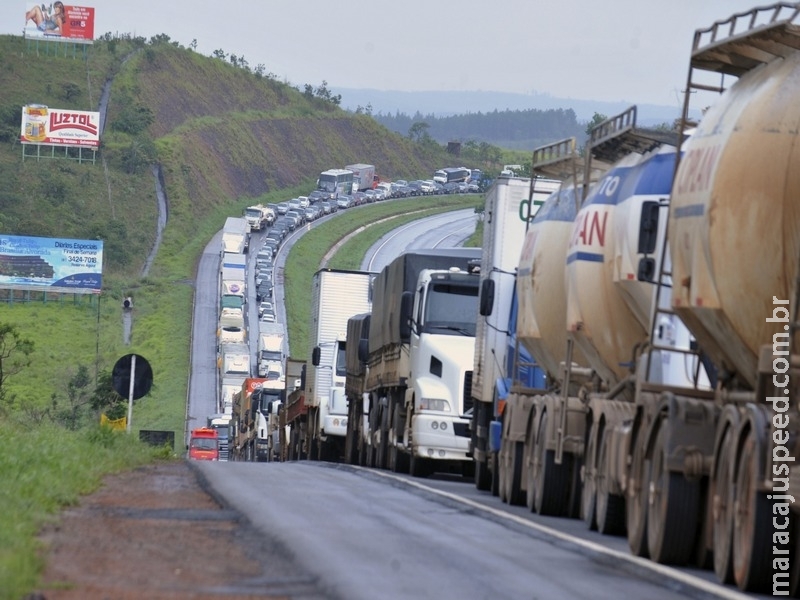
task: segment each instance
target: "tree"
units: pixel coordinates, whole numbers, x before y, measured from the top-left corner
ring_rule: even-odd
[[[429,124],[425,122],[415,122],[410,128],[408,133],[408,137],[412,140],[418,142],[422,141],[424,138],[428,137]]]
[[[590,135],[593,128],[600,123],[606,120],[608,117],[605,115],[595,112],[592,118],[588,123],[585,131],[587,135]]]
[[[30,357],[34,350],[34,345],[32,341],[22,337],[16,326],[6,323],[0,323],[0,411],[4,410],[14,399],[8,391],[7,384],[8,379],[30,365],[31,361]]]

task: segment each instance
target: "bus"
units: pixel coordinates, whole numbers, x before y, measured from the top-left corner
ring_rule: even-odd
[[[354,174],[352,171],[344,169],[330,169],[322,172],[317,181],[317,189],[329,194],[329,199],[336,199],[340,195],[348,195],[352,193],[353,189]]]
[[[462,167],[456,168],[446,168],[435,171],[433,179],[436,182],[443,184],[454,182],[467,182],[470,176],[471,172],[469,169]]]

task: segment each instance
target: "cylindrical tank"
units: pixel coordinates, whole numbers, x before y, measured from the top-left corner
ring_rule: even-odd
[[[783,333],[792,306],[800,249],[800,103],[797,96],[800,85],[800,52],[746,73],[706,114],[684,149],[671,200],[669,233],[673,270],[673,308],[691,330],[701,347],[723,371],[738,373],[739,380],[754,388],[759,346],[773,343],[773,333]]]
[[[520,259],[517,275],[517,290],[519,301],[519,310],[517,324],[517,336],[520,341],[547,373],[550,379],[562,384],[563,374],[559,368],[560,363],[565,361],[567,349],[565,260],[567,247],[577,210],[574,186],[563,188],[549,197],[539,209],[528,230]],[[588,364],[577,348],[573,352],[572,362],[583,367]]]
[[[609,386],[614,384],[629,373],[636,346],[647,339],[650,327],[650,312],[655,291],[654,284],[637,281],[639,227],[643,202],[650,200],[665,200],[669,195],[675,161],[675,147],[663,146],[644,155],[633,153],[620,160],[591,190],[574,222],[566,258],[567,280],[567,325],[592,367]]]

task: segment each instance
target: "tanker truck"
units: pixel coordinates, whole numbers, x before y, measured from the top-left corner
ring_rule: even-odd
[[[476,327],[475,354],[471,390],[473,405],[471,428],[471,449],[475,467],[475,481],[477,489],[488,490],[497,474],[496,462],[498,448],[491,446],[489,433],[493,423],[499,424],[497,408],[505,399],[511,376],[507,362],[514,349],[514,326],[512,322],[512,306],[516,308],[516,271],[528,223],[546,198],[561,186],[557,180],[548,179],[498,178],[487,193],[485,202],[480,281],[479,315]],[[542,371],[526,360],[525,376],[540,377]]]
[[[389,468],[397,472],[408,471],[414,476],[426,476],[439,468],[458,469],[460,473],[471,472],[472,460],[469,454],[469,411],[471,407],[470,385],[474,358],[474,341],[479,281],[477,275],[481,254],[480,248],[455,248],[406,251],[388,264],[375,279],[369,331],[369,352],[366,391],[369,395],[369,440],[367,464],[380,468]],[[354,436],[355,423],[348,420],[348,432]]]

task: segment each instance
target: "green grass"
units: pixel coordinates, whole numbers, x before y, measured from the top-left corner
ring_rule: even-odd
[[[43,526],[54,520],[61,509],[76,504],[80,496],[98,489],[104,475],[129,469],[152,462],[166,453],[139,443],[128,435],[99,427],[72,433],[55,426],[32,427],[22,422],[0,423],[0,474],[3,482],[0,491],[0,600],[18,600],[35,588],[44,565],[41,546],[37,537]]]

